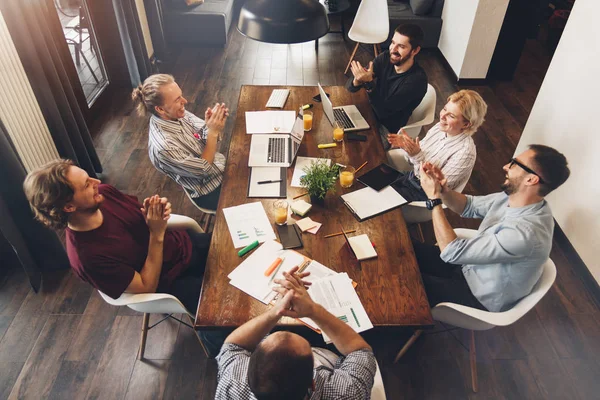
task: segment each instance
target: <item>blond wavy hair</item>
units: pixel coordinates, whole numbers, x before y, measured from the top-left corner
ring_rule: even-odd
[[[139,115],[146,115],[149,113],[156,114],[155,107],[163,105],[163,97],[160,89],[163,86],[175,82],[174,77],[169,74],[155,74],[148,77],[144,82],[133,89],[131,96],[137,111]]]
[[[458,105],[459,108],[464,119],[470,123],[469,127],[463,132],[471,136],[472,136],[483,123],[485,120],[485,116],[487,112],[487,105],[479,93],[472,90],[464,89],[450,95],[447,99],[448,102],[452,102]]]

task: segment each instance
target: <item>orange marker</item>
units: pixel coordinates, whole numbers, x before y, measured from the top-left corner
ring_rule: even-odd
[[[283,259],[278,257],[274,261],[265,271],[264,274],[264,276],[270,276],[273,272],[283,261]]]

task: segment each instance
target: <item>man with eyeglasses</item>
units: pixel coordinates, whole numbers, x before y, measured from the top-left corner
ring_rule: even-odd
[[[427,163],[422,165],[421,185],[428,197],[427,206],[432,212],[435,235],[439,247],[413,243],[428,297],[431,306],[444,302],[451,302],[494,312],[505,311],[530,292],[542,274],[542,265],[548,259],[552,244],[554,222],[550,208],[544,197],[566,181],[570,173],[565,156],[551,147],[540,145],[530,145],[529,149],[514,158],[503,167],[506,179],[501,186],[503,192],[480,196],[465,195],[448,189],[445,178],[439,168]],[[442,203],[463,217],[483,219],[476,236],[469,239],[458,238],[448,221],[442,208]]]

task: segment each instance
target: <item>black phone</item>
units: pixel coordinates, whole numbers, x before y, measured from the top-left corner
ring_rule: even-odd
[[[350,141],[363,141],[361,142],[367,141],[367,136],[350,132],[346,134],[346,139]]]
[[[301,247],[303,246],[300,230],[295,223],[291,225],[277,225],[277,232],[281,243],[284,249],[289,249]]]
[[[318,94],[312,98],[313,100],[313,101],[317,102],[321,102],[321,96],[322,95]],[[328,93],[326,93],[326,95],[329,99],[330,98],[330,94]]]

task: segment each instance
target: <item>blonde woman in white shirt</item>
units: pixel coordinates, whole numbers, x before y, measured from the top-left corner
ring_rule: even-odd
[[[487,105],[480,95],[472,90],[462,90],[449,96],[446,104],[440,112],[440,121],[430,129],[422,140],[410,138],[401,128],[400,133],[388,135],[388,140],[393,149],[403,149],[405,163],[400,164],[396,163],[395,167],[407,172],[393,185],[397,191],[410,201],[422,201],[428,199],[421,187],[419,177],[421,163],[429,162],[441,169],[448,182],[448,186],[451,190],[462,189],[470,176],[476,160],[476,148],[472,136],[483,123],[487,109]]]

